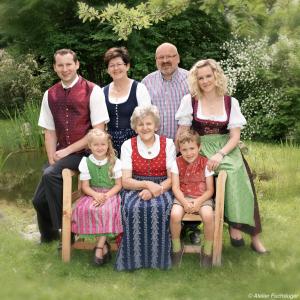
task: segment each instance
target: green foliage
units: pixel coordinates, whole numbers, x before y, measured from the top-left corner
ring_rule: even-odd
[[[241,132],[244,139],[269,140],[274,140],[285,139],[290,133],[290,129],[294,125],[296,118],[291,112],[292,108],[296,104],[292,96],[284,86],[279,84],[274,71],[278,66],[278,62],[273,49],[269,50],[268,41],[266,38],[255,40],[251,38],[243,39],[239,39],[236,37],[231,41],[224,43],[223,48],[228,54],[227,58],[221,61],[221,63],[229,80],[229,92],[233,95],[240,101],[242,111],[247,120],[247,127]]]
[[[12,56],[3,50],[0,50],[0,116],[5,110],[12,112],[16,109],[22,109],[24,105],[27,101],[39,101],[42,97],[44,87],[51,77],[48,71],[44,68],[40,67],[34,57],[30,54],[19,56],[17,60]]]
[[[149,0],[149,1],[140,3],[134,7],[128,8],[124,3],[117,3],[113,5],[109,4],[101,12],[93,7],[90,6],[83,2],[78,2],[78,9],[79,17],[84,22],[97,20],[101,22],[108,22],[113,26],[113,30],[118,36],[120,40],[127,40],[133,29],[139,30],[143,28],[148,28],[152,25],[168,18],[173,17],[186,9],[190,1],[186,0],[179,1]]]
[[[141,79],[150,72],[156,70],[155,61],[155,51],[158,45],[166,41],[172,43],[177,46],[180,56],[180,66],[186,69],[190,69],[193,64],[198,60],[210,57],[214,58],[218,60],[222,57],[223,51],[220,47],[222,43],[230,38],[230,29],[228,24],[220,14],[216,13],[208,15],[199,10],[199,5],[196,3],[190,5],[185,11],[165,22],[154,25],[148,29],[144,29],[139,31],[135,31],[129,36],[127,44],[129,50],[132,55],[133,59],[132,78]]]
[[[2,136],[1,145],[6,153],[12,151],[33,149],[37,150],[43,147],[44,141],[42,133],[42,129],[38,125],[38,119],[40,111],[40,104],[37,102],[29,101],[25,103],[23,110],[17,109],[13,114],[6,110],[6,115],[9,120],[10,118],[10,126],[6,128]]]

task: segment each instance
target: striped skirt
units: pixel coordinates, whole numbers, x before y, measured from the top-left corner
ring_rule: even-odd
[[[117,195],[110,197],[103,205],[99,206],[94,206],[92,197],[86,195],[80,198],[72,212],[72,232],[83,235],[88,235],[117,234],[123,232],[120,213],[120,203],[121,201],[119,193]],[[92,188],[97,191],[105,193],[109,189],[96,188]]]
[[[119,250],[117,254],[115,269],[119,271],[126,270],[132,270],[142,268],[154,268],[167,269],[171,267],[171,261],[170,256],[171,248],[171,244],[169,228],[170,214],[173,201],[173,195],[170,189],[161,195],[148,201],[142,200],[138,195],[140,191],[127,190],[123,190],[121,194],[122,198],[122,219],[124,232]],[[166,179],[162,177],[134,177],[139,180],[151,180],[158,183]]]

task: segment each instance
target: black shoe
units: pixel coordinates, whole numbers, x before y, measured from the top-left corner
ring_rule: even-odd
[[[105,255],[103,255],[104,264],[105,263],[110,261],[112,257],[111,252],[111,247],[110,245],[106,240],[105,244],[107,248],[107,251]]]
[[[184,247],[182,243],[181,244],[181,249],[177,252],[172,252],[171,255],[172,266],[175,267],[180,267],[182,260],[183,253],[184,251]]]
[[[100,258],[96,256],[96,250],[98,249],[102,249],[103,252],[103,248],[101,247],[95,247],[94,250],[93,264],[98,267],[103,265],[104,263],[104,257]]]
[[[245,246],[245,242],[243,238],[239,239],[235,239],[230,236],[230,241],[232,246],[235,247],[241,247]]]
[[[196,229],[192,231],[189,236],[190,240],[191,243],[195,245],[195,244],[199,244],[201,241],[201,231],[198,229]]]
[[[42,244],[46,243],[50,243],[54,241],[56,241],[60,239],[60,235],[58,230],[54,230],[50,233],[41,233],[40,242]]]

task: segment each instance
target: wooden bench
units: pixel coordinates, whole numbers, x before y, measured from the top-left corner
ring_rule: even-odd
[[[227,177],[226,171],[220,171],[217,178],[216,187],[215,205],[214,216],[214,221],[215,225],[214,230],[213,253],[213,266],[220,266],[221,264],[223,233],[224,209],[224,201],[225,185]],[[201,249],[199,245],[184,245],[184,253],[200,253]],[[199,215],[191,214],[185,214],[182,221],[201,221],[201,217]]]
[[[77,239],[71,246],[71,229],[72,205],[81,197],[81,187],[79,179],[77,186],[73,192],[73,179],[77,177],[78,173],[69,169],[64,169],[62,173],[63,181],[63,209],[62,232],[62,258],[63,262],[69,262],[71,258],[71,249],[94,249],[96,242],[86,241],[82,239]],[[216,187],[215,225],[213,259],[213,265],[221,265],[222,240],[223,226],[224,198],[225,183],[227,175],[225,171],[221,171],[218,177]],[[200,246],[189,245],[185,245],[184,251],[187,253],[195,253],[200,252]],[[183,221],[201,221],[200,216],[189,214],[185,214]],[[118,246],[114,243],[111,243],[112,250],[116,250]]]

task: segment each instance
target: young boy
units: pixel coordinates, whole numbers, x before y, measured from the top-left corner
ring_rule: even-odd
[[[178,156],[171,169],[172,177],[172,189],[175,196],[175,200],[171,212],[171,224],[170,226],[172,238],[172,262],[173,266],[180,266],[183,250],[183,246],[180,240],[181,226],[182,219],[185,213],[193,213],[201,216],[204,227],[204,245],[203,243],[200,259],[200,265],[203,267],[212,267],[212,253],[214,226],[213,203],[212,198],[214,191],[213,172],[209,172],[206,166],[207,159],[199,154],[199,136],[193,129],[180,133],[177,140],[181,156]]]

